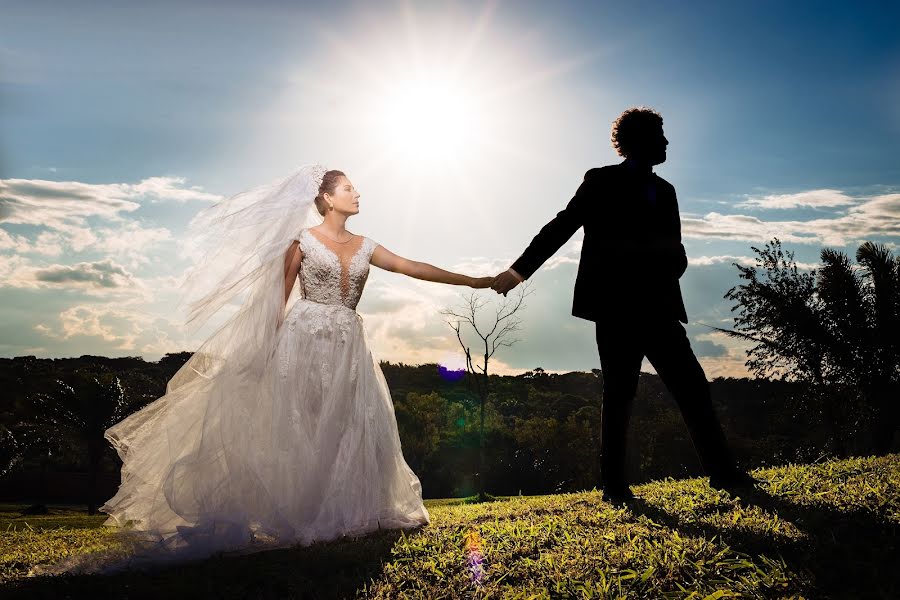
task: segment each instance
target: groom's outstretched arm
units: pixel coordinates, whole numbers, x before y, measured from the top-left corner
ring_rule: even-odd
[[[523,253],[511,266],[510,270],[496,278],[493,288],[500,293],[505,293],[524,279],[527,279],[571,237],[577,229],[583,226],[587,205],[591,200],[597,171],[593,169],[585,174],[584,180],[567,206],[540,230]]]

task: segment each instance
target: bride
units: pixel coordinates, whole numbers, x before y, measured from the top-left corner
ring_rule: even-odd
[[[90,569],[96,572],[143,564],[202,558],[217,553],[243,553],[362,534],[381,528],[412,528],[429,523],[431,517],[423,504],[420,481],[404,460],[391,397],[382,372],[369,347],[361,316],[355,312],[371,265],[419,279],[478,288],[489,288],[494,277],[469,277],[395,255],[371,239],[346,230],[347,218],[359,212],[359,194],[345,173],[310,164],[277,181],[233,196],[201,212],[192,222],[190,239],[201,258],[186,278],[184,302],[191,303],[190,321],[204,321],[241,292],[250,291],[245,302],[229,321],[210,337],[169,381],[165,395],[105,431],[122,460],[122,481],[117,493],[100,508],[128,549],[124,562]],[[73,570],[76,558],[64,570]]]

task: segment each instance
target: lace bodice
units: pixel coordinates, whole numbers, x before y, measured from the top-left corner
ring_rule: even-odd
[[[303,229],[297,237],[303,256],[298,274],[302,298],[324,304],[340,304],[355,310],[360,299],[365,282],[368,276],[370,258],[378,244],[369,238],[361,236],[361,242],[353,239],[346,248],[336,242],[329,245],[307,229]],[[335,251],[332,246],[339,248]]]

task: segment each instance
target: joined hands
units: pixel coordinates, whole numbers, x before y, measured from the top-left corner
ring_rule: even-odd
[[[523,280],[519,275],[510,269],[502,272],[495,277],[491,286],[494,291],[505,296],[510,291],[522,282]]]
[[[469,287],[476,289],[482,289],[490,287],[493,283],[495,278],[493,277],[472,277]]]
[[[472,277],[469,286],[475,289],[483,289],[489,287],[498,293],[507,296],[505,295],[525,279],[510,269],[509,269],[493,277]]]

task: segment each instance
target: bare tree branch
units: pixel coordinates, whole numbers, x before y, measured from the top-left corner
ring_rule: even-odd
[[[515,317],[516,313],[524,307],[524,300],[531,292],[530,283],[526,282],[519,289],[517,294],[512,298],[504,297],[494,314],[494,322],[486,333],[479,328],[477,321],[479,311],[487,304],[487,300],[477,296],[475,292],[470,293],[461,306],[442,310],[441,314],[448,317],[448,324],[454,331],[466,358],[466,380],[470,390],[474,387],[479,400],[480,415],[478,468],[475,469],[479,499],[485,499],[483,472],[485,406],[489,393],[489,361],[500,347],[509,347],[520,340],[507,337],[512,333],[521,329],[521,319]],[[482,364],[476,365],[473,360],[470,348],[464,342],[461,331],[463,322],[473,329],[482,341],[484,347]]]

